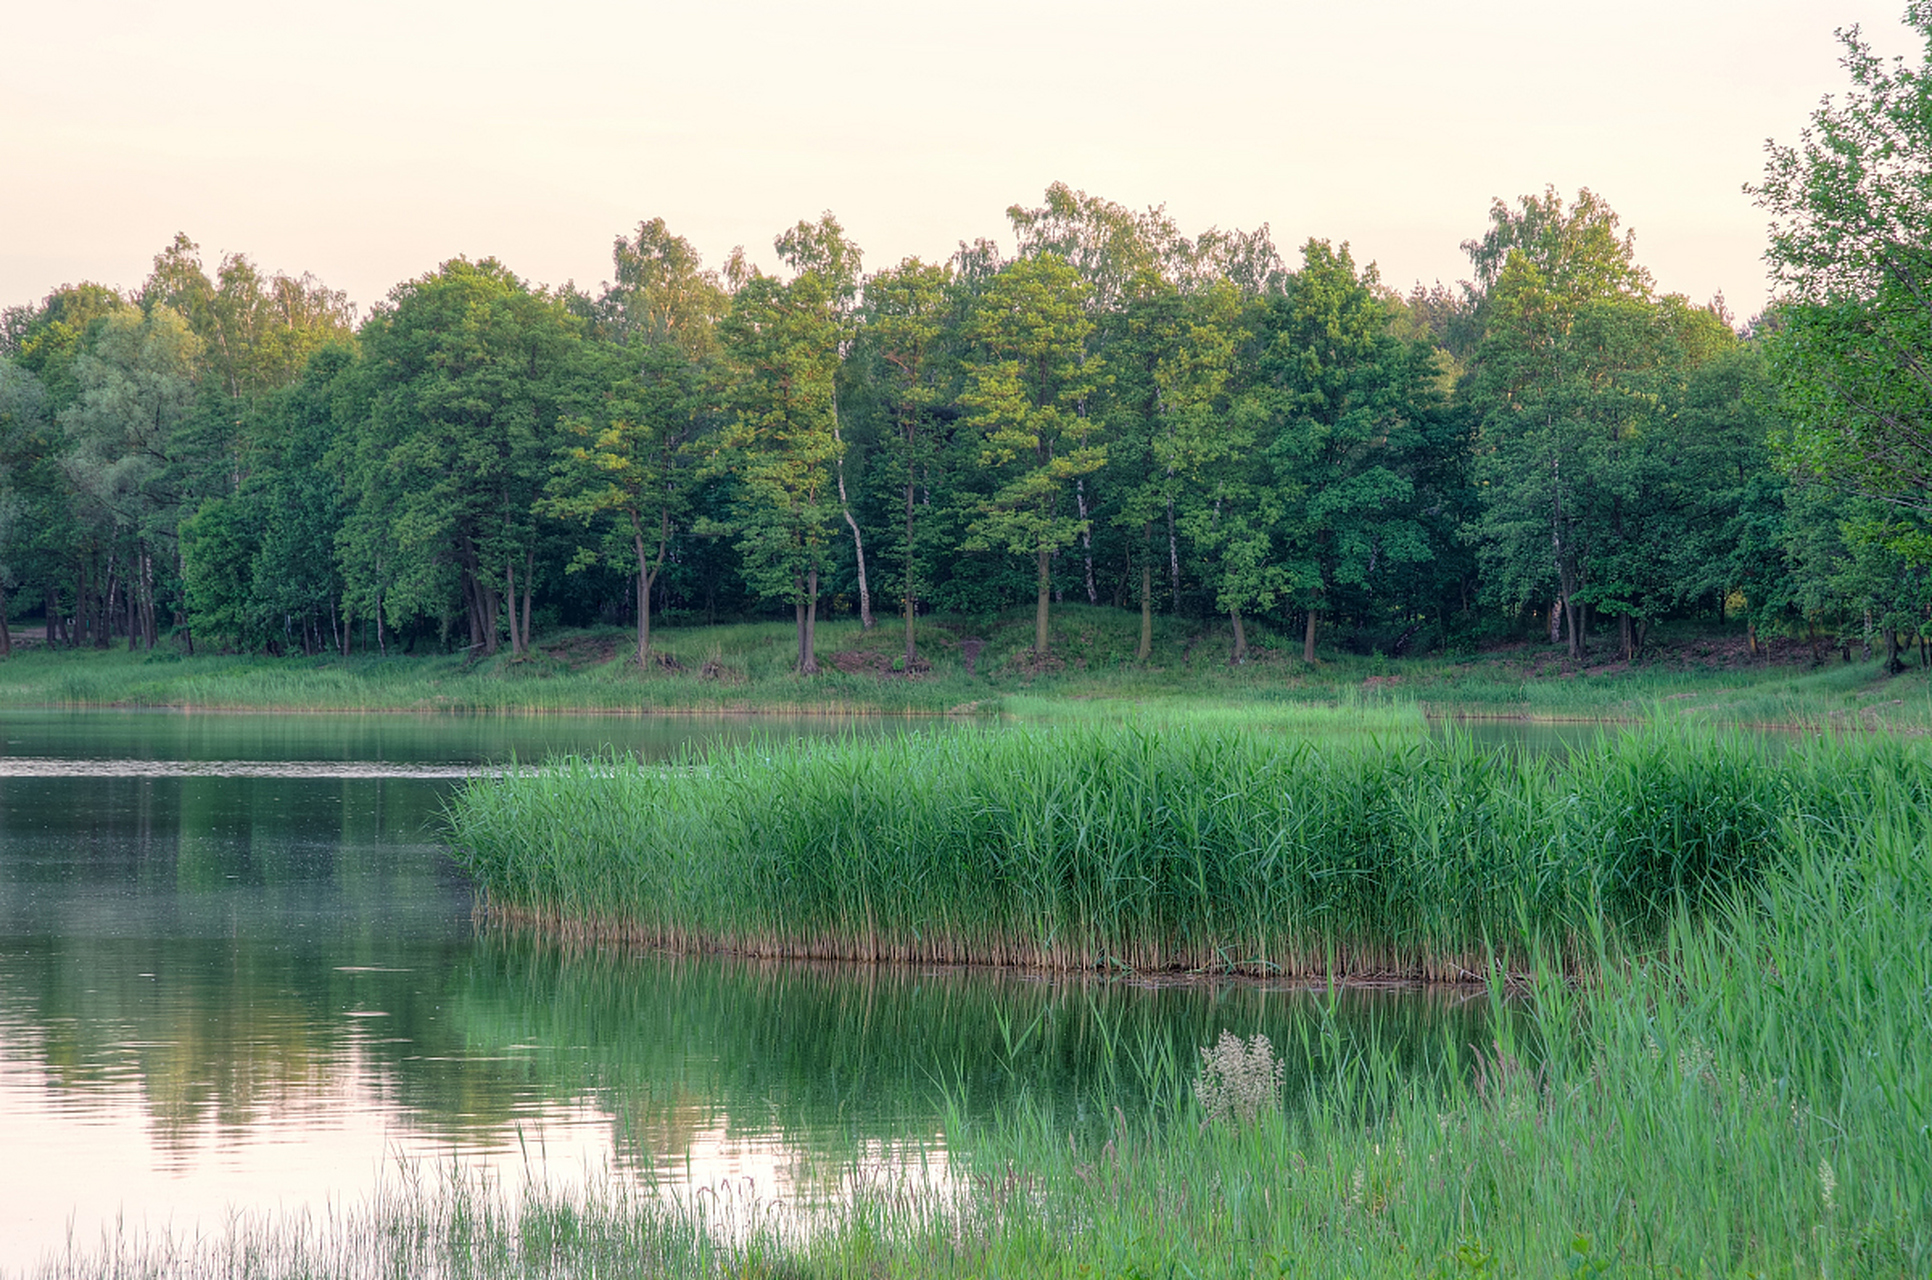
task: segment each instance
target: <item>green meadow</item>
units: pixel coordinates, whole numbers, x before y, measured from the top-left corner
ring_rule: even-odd
[[[1250,660],[1231,664],[1232,634],[1224,621],[1157,618],[1149,659],[1136,661],[1139,616],[1122,610],[1065,604],[1054,615],[1054,658],[1044,665],[1031,658],[1032,614],[921,620],[918,671],[903,671],[903,632],[886,624],[865,632],[854,620],[819,624],[821,675],[798,676],[792,626],[776,622],[659,629],[652,669],[638,670],[621,629],[561,632],[540,641],[528,657],[471,660],[461,655],[315,657],[19,648],[0,668],[0,707],[163,707],[224,710],[540,713],[1006,715],[1029,720],[1191,714],[1411,722],[1422,716],[1569,721],[1671,721],[1813,729],[1932,729],[1932,684],[1921,666],[1888,676],[1881,658],[1824,650],[1819,662],[1790,642],[1753,657],[1740,629],[1666,629],[1637,663],[1619,662],[1607,637],[1579,664],[1542,643],[1398,658],[1324,650],[1317,664],[1302,663],[1297,638],[1249,624]]]

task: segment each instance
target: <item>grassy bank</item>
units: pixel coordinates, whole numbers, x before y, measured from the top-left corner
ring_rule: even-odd
[[[452,1179],[404,1189],[329,1218],[242,1222],[205,1240],[172,1244],[117,1238],[48,1266],[54,1277],[534,1276],[993,1277],[1161,1277],[1925,1276],[1932,1267],[1932,810],[1880,760],[1837,756],[1859,798],[1837,815],[1789,816],[1761,879],[1720,893],[1704,914],[1673,913],[1656,948],[1639,964],[1606,964],[1583,986],[1539,967],[1523,1019],[1498,1019],[1494,1044],[1447,1047],[1437,1066],[1403,1064],[1371,1045],[1343,1049],[1322,1019],[1271,1049],[1301,1093],[1257,1089],[1251,1114],[1207,1108],[1192,1085],[1229,1079],[1168,1055],[1125,1064],[1138,1078],[1118,1111],[1106,1093],[1058,1102],[1023,1098],[986,1123],[948,1123],[953,1182],[925,1190],[855,1168],[850,1203],[812,1224],[740,1192],[676,1203],[614,1185],[581,1196],[540,1192],[517,1207]]]
[[[542,639],[532,658],[470,660],[461,655],[291,658],[21,649],[0,668],[0,707],[42,706],[375,711],[717,713],[833,712],[900,715],[996,712],[1057,716],[1080,706],[1092,717],[1237,708],[1287,716],[1322,707],[1354,716],[1478,715],[1543,720],[1685,720],[1702,723],[1922,731],[1932,728],[1932,683],[1921,668],[1888,677],[1877,660],[1811,664],[1809,650],[1788,644],[1755,658],[1734,631],[1665,633],[1637,664],[1621,663],[1606,644],[1578,664],[1546,644],[1521,644],[1467,655],[1390,658],[1325,651],[1314,667],[1300,662],[1298,647],[1256,623],[1252,661],[1233,667],[1225,622],[1160,618],[1149,660],[1137,662],[1138,616],[1121,610],[1067,604],[1055,612],[1054,658],[1043,665],[1030,658],[1032,615],[982,619],[927,619],[920,625],[921,672],[902,671],[903,633],[887,625],[865,633],[854,621],[827,622],[820,628],[821,675],[805,678],[792,672],[794,632],[783,622],[664,629],[655,637],[661,660],[643,672],[630,661],[630,634],[617,629],[560,633]]]
[[[1670,913],[1754,880],[1804,824],[1850,821],[1882,785],[1932,808],[1932,769],[1921,751],[1891,739],[1775,747],[1664,730],[1609,738],[1560,758],[1490,750],[1463,738],[1281,740],[1263,734],[1185,726],[1156,731],[1102,726],[732,748],[684,769],[579,759],[468,786],[453,803],[450,834],[492,913],[566,934],[775,956],[982,963],[1086,969],[1191,969],[1275,974],[1467,978],[1495,958],[1521,969],[1539,946],[1564,962],[1649,941]]]

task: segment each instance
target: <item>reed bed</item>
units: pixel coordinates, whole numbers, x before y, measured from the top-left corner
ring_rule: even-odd
[[[1277,1049],[1306,1093],[1247,1123],[1213,1122],[1180,1086],[1169,1104],[1120,1113],[1102,1132],[1076,1131],[1078,1117],[1039,1102],[948,1137],[975,1150],[978,1168],[1016,1172],[979,1190],[1006,1218],[957,1274],[1425,1276],[1923,1276],[1932,1273],[1932,810],[1883,771],[1870,771],[1854,813],[1787,817],[1780,861],[1755,884],[1726,891],[1702,917],[1678,909],[1643,964],[1603,967],[1601,981],[1579,987],[1545,965],[1533,972],[1524,1017],[1494,1019],[1495,1039],[1428,1066],[1375,1050],[1336,1056],[1320,1023]],[[917,1240],[884,1253],[906,1259],[938,1250]]]
[[[1676,909],[1700,910],[1787,856],[1796,829],[1853,820],[1877,788],[1893,788],[1932,808],[1932,770],[1924,752],[1891,739],[1784,746],[1658,730],[1611,736],[1558,758],[1484,748],[1465,738],[1291,740],[1204,727],[1102,726],[742,746],[668,767],[578,757],[468,785],[451,805],[448,833],[491,915],[561,935],[779,957],[1004,965],[1066,970],[1191,970],[1303,976],[1468,980],[1544,958],[1569,972],[1649,946]]]
[[[813,1277],[1353,1277],[1359,1280],[1518,1276],[1921,1277],[1932,1272],[1932,813],[1912,771],[1884,752],[1836,747],[1780,762],[1790,796],[1835,779],[1848,799],[1836,809],[1787,805],[1760,877],[1719,890],[1700,914],[1680,896],[1641,963],[1598,963],[1599,981],[1577,984],[1543,957],[1519,997],[1492,974],[1488,998],[1522,1013],[1489,1020],[1494,1038],[1418,1063],[1372,1042],[1341,1050],[1333,1020],[1318,1013],[1268,1047],[1274,1063],[1246,1110],[1205,1107],[1190,1078],[1205,1063],[1109,1046],[1134,1084],[1075,1098],[1021,1097],[987,1118],[953,1105],[944,1128],[952,1180],[924,1187],[853,1181],[850,1198],[804,1232],[778,1233],[752,1199],[751,1231],[735,1231],[702,1199],[675,1205],[608,1186],[578,1197],[526,1196],[521,1207],[482,1206],[459,1180],[348,1216],[357,1228],[324,1235],[305,1219],[240,1224],[192,1246],[118,1240],[50,1263],[44,1277],[156,1277],[710,1275]]]

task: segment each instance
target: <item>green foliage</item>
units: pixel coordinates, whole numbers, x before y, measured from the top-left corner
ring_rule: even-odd
[[[508,622],[513,653],[528,646],[517,625],[517,576],[522,573],[527,611],[540,532],[535,508],[558,446],[561,421],[583,398],[584,356],[579,324],[556,299],[530,289],[498,262],[456,259],[432,274],[399,287],[361,332],[363,351],[345,394],[353,428],[343,443],[343,463],[352,506],[339,542],[349,589],[397,627],[422,617],[447,621],[452,595],[460,596],[473,648],[496,652],[499,617]]]
[[[920,489],[930,495],[936,473],[943,489],[949,458],[945,454],[938,417],[951,371],[943,345],[955,304],[952,272],[944,265],[928,265],[913,257],[866,280],[862,358],[877,361],[869,372],[884,423],[878,448],[886,464],[877,470],[882,484],[891,486],[892,510],[886,528],[899,537],[900,589],[906,626],[906,663],[917,661],[914,630],[917,604],[927,593],[920,588],[935,576],[936,541],[930,520],[920,520]]]
[[[1446,442],[1436,431],[1427,354],[1389,334],[1389,314],[1373,293],[1379,282],[1373,267],[1358,274],[1348,249],[1312,239],[1304,248],[1302,267],[1273,311],[1262,366],[1274,430],[1267,454],[1278,504],[1274,559],[1284,592],[1310,616],[1308,658],[1312,661],[1313,618],[1341,593],[1375,597],[1404,571],[1433,559],[1436,550],[1417,501],[1431,491],[1417,482],[1441,461],[1430,456]]]
[[[575,571],[604,559],[630,559],[636,575],[639,628],[637,658],[640,667],[648,661],[651,591],[670,553],[673,536],[687,524],[698,478],[696,444],[712,401],[700,366],[669,341],[641,342],[607,354],[611,363],[620,366],[600,379],[608,388],[591,416],[567,419],[564,430],[580,442],[562,444],[539,510],[590,527],[605,513],[623,516],[623,524],[609,529],[602,546],[580,546],[570,566]]]
[[[1893,159],[1872,168],[1871,210],[1849,195],[1860,148],[1897,159],[1918,143],[1899,103],[1921,90],[1919,72],[1880,66],[1854,46],[1855,99],[1825,112],[1804,149],[1777,151],[1762,197],[1778,211],[1789,299],[1745,337],[1721,307],[1657,294],[1614,210],[1589,190],[1495,202],[1485,234],[1467,243],[1474,280],[1398,297],[1342,243],[1310,238],[1289,271],[1263,228],[1184,235],[1162,207],[1136,211],[1060,184],[1009,212],[1019,257],[980,241],[941,266],[912,260],[866,278],[859,249],[829,212],[773,239],[789,276],[764,276],[736,254],[716,273],[659,218],[614,243],[613,280],[596,293],[534,290],[498,263],[458,260],[396,289],[352,336],[346,300],[307,277],[268,276],[239,254],[206,267],[193,241],[176,236],[134,295],[81,284],[7,313],[0,367],[0,513],[13,513],[0,548],[0,588],[22,587],[59,646],[175,640],[310,654],[372,642],[526,658],[537,630],[635,623],[640,666],[662,672],[651,627],[792,615],[795,671],[816,672],[820,615],[871,617],[873,591],[894,594],[906,625],[899,671],[921,673],[920,612],[994,619],[1031,598],[1034,676],[1114,664],[1113,650],[1052,652],[1057,603],[1140,610],[1139,662],[1158,668],[1155,613],[1203,631],[1225,616],[1235,665],[1271,651],[1248,637],[1300,632],[1303,657],[1462,651],[1540,630],[1579,664],[1608,620],[1630,662],[1661,625],[1744,617],[1752,633],[1884,643],[1893,670],[1932,623],[1923,580],[1932,534],[1892,479],[1905,475],[1913,393],[1894,367],[1915,347],[1910,299],[1885,293],[1917,259],[1860,217],[1907,225],[1917,208]],[[1865,408],[1832,407],[1847,387]]]
[[[1820,105],[1797,145],[1769,144],[1765,178],[1753,193],[1773,217],[1768,255],[1776,286],[1768,341],[1792,429],[1783,444],[1783,464],[1792,471],[1895,506],[1904,517],[1899,524],[1880,523],[1871,533],[1920,563],[1932,561],[1932,542],[1923,531],[1932,507],[1932,394],[1924,375],[1922,354],[1932,342],[1932,306],[1925,289],[1932,262],[1932,195],[1924,178],[1932,157],[1932,74],[1926,66],[1883,61],[1854,27],[1841,33],[1851,90]],[[1932,48],[1932,5],[1909,4],[1906,20],[1926,48]]]
[[[735,536],[747,585],[759,597],[791,604],[799,611],[799,670],[816,672],[805,611],[817,609],[820,579],[830,560],[834,521],[839,510],[836,467],[843,449],[836,428],[835,380],[842,336],[835,280],[809,270],[786,285],[766,276],[753,277],[737,294],[722,331],[735,376],[730,401],[734,419],[720,439],[714,463],[733,477],[735,500],[728,528]]]
[[[1088,530],[1088,520],[1068,507],[1071,484],[1105,464],[1105,448],[1097,439],[1101,424],[1089,413],[1087,401],[1100,387],[1102,367],[1086,348],[1094,327],[1085,310],[1085,285],[1073,268],[1054,256],[1017,260],[998,274],[977,301],[967,328],[966,385],[958,398],[981,442],[979,462],[1000,478],[970,527],[965,549],[998,548],[1036,558],[1038,603],[1036,654],[1046,657],[1051,558]]]
[[[1631,240],[1614,237],[1615,216],[1586,190],[1566,212],[1560,202],[1534,204],[1518,231],[1531,242],[1508,251],[1483,302],[1489,323],[1469,374],[1468,401],[1479,417],[1476,472],[1482,508],[1469,528],[1491,601],[1515,611],[1543,601],[1566,625],[1572,655],[1580,654],[1589,611],[1620,618],[1624,656],[1633,658],[1650,623],[1698,597],[1727,594],[1749,571],[1726,560],[1727,539],[1750,474],[1762,474],[1764,424],[1752,392],[1750,364],[1716,308],[1694,309],[1677,296],[1655,299],[1631,257]],[[1471,250],[1480,266],[1495,245]]]

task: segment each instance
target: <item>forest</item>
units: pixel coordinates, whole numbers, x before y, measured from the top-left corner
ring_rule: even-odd
[[[1185,234],[1160,207],[1137,211],[1056,183],[1040,205],[1009,208],[1014,255],[985,240],[871,271],[831,212],[777,234],[778,273],[751,268],[740,251],[714,269],[659,219],[615,239],[611,280],[595,289],[536,287],[496,260],[457,258],[396,288],[364,314],[313,277],[270,274],[239,253],[212,264],[181,234],[132,291],[82,282],[5,312],[0,347],[0,652],[30,633],[48,645],[278,653],[527,652],[546,630],[602,624],[636,627],[635,663],[651,664],[651,626],[759,617],[795,621],[801,674],[818,670],[813,626],[829,613],[905,630],[904,670],[919,671],[915,618],[1035,610],[1035,663],[1050,667],[1048,616],[1063,599],[1140,611],[1143,657],[1156,613],[1227,619],[1238,664],[1254,619],[1320,647],[1399,658],[1525,635],[1637,657],[1660,619],[1707,618],[1891,662],[1932,641],[1932,560],[1923,405],[1916,264],[1879,240],[1859,277],[1822,160],[1810,145],[1774,151],[1757,199],[1772,211],[1778,301],[1744,324],[1723,305],[1660,292],[1611,206],[1589,190],[1497,200],[1466,250],[1469,279],[1399,292],[1346,243],[1313,238],[1285,255],[1266,228]]]

